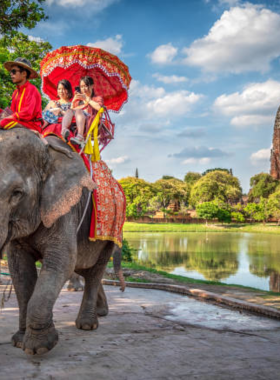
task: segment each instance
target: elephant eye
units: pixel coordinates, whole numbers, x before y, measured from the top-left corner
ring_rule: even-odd
[[[10,200],[20,199],[23,195],[23,191],[19,189],[15,189],[12,193]]]

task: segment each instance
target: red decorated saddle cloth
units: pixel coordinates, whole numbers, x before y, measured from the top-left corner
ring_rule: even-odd
[[[97,189],[93,193],[93,206],[89,238],[91,241],[102,240],[108,240],[112,241],[120,247],[122,246],[122,230],[125,219],[126,209],[126,201],[124,192],[121,186],[112,175],[110,170],[104,161],[99,159],[96,161],[92,162],[93,181],[98,185]],[[51,135],[55,135],[64,140],[61,135],[61,124],[50,124],[43,132],[44,137]],[[88,170],[90,173],[90,163],[87,155],[81,153],[81,155]],[[79,153],[79,148],[69,143],[68,144],[75,152]],[[73,136],[72,131],[71,134]]]
[[[110,170],[103,160],[98,160],[100,161],[92,162],[93,178],[98,187],[93,193],[93,209],[91,222],[89,239],[92,241],[99,240],[109,240],[115,242],[120,248],[122,245],[122,232],[126,211],[126,201],[124,192],[121,186],[112,175]]]

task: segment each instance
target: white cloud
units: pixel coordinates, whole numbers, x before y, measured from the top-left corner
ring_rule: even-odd
[[[205,37],[196,40],[187,48],[182,50],[187,56],[183,61],[188,65],[200,67],[207,72],[225,72],[238,73],[252,71],[257,71],[264,72],[269,69],[271,61],[280,56],[280,15],[269,10],[247,3],[244,6],[234,7],[224,12],[221,17],[212,27],[209,32]],[[228,1],[226,3],[234,3]]]
[[[56,5],[64,7],[68,7],[77,8],[83,7],[87,5],[90,9],[92,12],[92,10],[96,12],[96,13],[101,11],[119,0],[47,0],[46,2],[48,6]]]
[[[166,94],[163,96],[152,101],[148,102],[147,107],[149,111],[161,116],[167,116],[173,113],[177,115],[183,115],[190,111],[191,106],[199,101],[203,96],[203,95],[183,90],[181,91],[177,91]]]
[[[230,156],[230,154],[218,148],[209,147],[203,146],[187,146],[178,153],[170,154],[169,157],[181,158],[190,159],[218,158]]]
[[[232,6],[237,5],[241,2],[238,0],[219,0],[219,4],[222,5],[227,5],[231,7]]]
[[[29,35],[28,36],[29,41],[33,41],[39,43],[44,42],[44,40],[43,39],[39,37],[36,37]]]
[[[152,75],[154,76],[152,77],[156,78],[159,82],[162,82],[166,84],[174,84],[187,82],[189,79],[183,76],[172,75],[170,76],[166,76],[156,73]]]
[[[158,64],[166,64],[171,63],[176,55],[177,55],[178,49],[174,47],[171,43],[167,43],[169,44],[158,46],[152,53],[148,54],[148,55],[153,63]]]
[[[203,128],[198,128],[194,127],[196,128],[186,128],[180,131],[177,135],[178,137],[189,138],[199,138],[205,135],[205,129]]]
[[[165,89],[162,87],[157,87],[145,85],[141,85],[141,83],[140,82],[136,80],[132,80],[130,87],[130,98],[133,97],[138,97],[147,100],[156,98],[161,97],[165,94]]]
[[[120,54],[123,46],[122,36],[121,35],[117,35],[113,38],[111,37],[104,40],[98,40],[92,43],[88,43],[87,46],[100,48],[111,53],[116,55]]]
[[[109,159],[108,159],[105,161],[109,164],[113,164],[115,165],[117,164],[121,164],[125,162],[129,161],[129,157],[127,156],[120,156],[120,157]]]
[[[250,156],[250,159],[253,165],[258,165],[263,163],[267,163],[269,162],[271,149],[269,148],[267,149],[262,149],[254,153]]]
[[[190,158],[183,161],[182,160],[182,164],[186,165],[201,164],[206,164],[210,163],[211,159],[209,157],[205,157],[203,158],[198,159],[196,158]]]
[[[227,116],[232,116],[231,125],[240,126],[269,125],[270,127],[273,121],[275,114],[280,102],[280,82],[271,80],[260,83],[253,83],[246,86],[241,93],[237,92],[228,95],[224,94],[217,98],[214,103],[214,109],[219,112]]]
[[[162,87],[143,85],[138,80],[132,80],[129,93],[129,100],[122,111],[118,115],[114,115],[114,120],[117,125],[121,125],[123,130],[125,129],[129,130],[129,134],[140,137],[153,138],[156,133],[157,138],[164,138],[177,133],[174,130],[170,131],[181,116],[189,116],[196,104],[203,98],[203,94],[197,94],[193,92],[181,91],[168,92]]]
[[[267,115],[269,116],[263,115],[243,115],[241,116],[237,116],[232,118],[230,124],[234,126],[241,127],[252,126],[267,125],[271,126],[271,123],[273,119],[273,115]]]

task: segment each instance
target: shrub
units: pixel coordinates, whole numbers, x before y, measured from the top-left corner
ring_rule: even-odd
[[[132,262],[133,260],[133,255],[137,250],[134,248],[132,248],[126,239],[123,239],[122,252],[122,259],[123,261]]]

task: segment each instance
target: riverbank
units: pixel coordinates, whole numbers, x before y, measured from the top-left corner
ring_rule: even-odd
[[[124,233],[131,232],[240,232],[259,233],[280,234],[280,227],[275,224],[268,224],[264,225],[260,223],[250,224],[245,223],[243,224],[208,224],[178,224],[174,223],[158,224],[139,223],[131,222],[126,222],[124,225]]]
[[[203,301],[209,301],[210,303],[219,304],[242,311],[249,311],[258,314],[274,318],[280,319],[280,293],[256,289],[239,285],[231,285],[210,281],[197,280],[181,276],[173,275],[166,272],[144,267],[135,263],[123,262],[122,264],[124,277],[128,287],[133,287],[145,289],[163,290],[174,293],[191,296]],[[103,284],[108,285],[119,285],[112,267],[112,262],[110,262],[103,278]],[[0,285],[9,284],[10,276],[0,276]],[[6,262],[2,261],[2,271],[8,272]],[[2,291],[5,291],[3,286]],[[2,297],[3,295],[0,291]]]
[[[140,288],[164,290],[180,294],[190,295],[201,300],[223,305],[241,310],[247,311],[280,319],[280,293],[265,291],[249,287],[238,285],[232,285],[211,281],[196,280],[194,279],[175,275],[142,266],[135,263],[131,263],[123,262],[122,264],[124,277],[129,287],[140,287]],[[110,263],[106,271],[103,282],[108,285],[117,280]],[[115,285],[119,284],[115,282]]]

